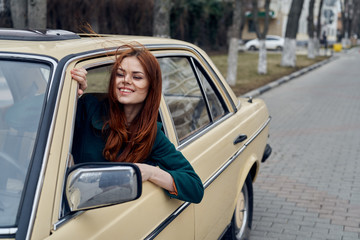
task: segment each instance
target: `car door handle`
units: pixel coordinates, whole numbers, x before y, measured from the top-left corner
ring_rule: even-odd
[[[241,134],[234,140],[233,144],[234,142],[234,145],[239,143],[242,142],[247,139],[247,135]]]

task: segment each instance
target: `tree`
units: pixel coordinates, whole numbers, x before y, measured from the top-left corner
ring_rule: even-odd
[[[27,15],[28,22],[28,26],[29,28],[42,29],[46,29],[47,25],[47,17],[46,19],[47,13],[47,1],[45,0],[28,0]]]
[[[321,20],[322,12],[323,0],[320,0],[317,18],[316,35],[314,40],[315,54],[317,56],[319,56],[320,45],[321,31]]]
[[[47,0],[11,0],[10,5],[13,27],[18,29],[25,28],[42,29],[46,29],[47,25]]]
[[[233,22],[231,27],[229,44],[228,57],[228,61],[227,82],[228,82],[230,86],[235,86],[237,77],[237,66],[238,58],[239,40],[241,21],[241,16],[242,6],[243,0],[235,0],[234,5],[233,18]]]
[[[315,50],[314,33],[314,29],[315,31],[314,24],[314,8],[315,0],[310,0],[308,10],[308,16],[307,20],[308,22],[307,27],[309,39],[308,42],[308,58],[310,59],[314,59],[315,57]]]
[[[359,37],[360,29],[360,1],[355,1],[353,3],[354,5],[353,10],[354,8],[353,16],[352,27],[352,31],[355,35],[356,33],[356,38],[357,40],[360,36]]]
[[[259,53],[258,70],[258,74],[266,74],[267,72],[267,53],[265,41],[268,30],[269,22],[269,8],[271,0],[266,0],[265,3],[264,10],[265,8],[265,16],[264,27],[263,32],[260,32],[260,30],[258,20],[258,1],[256,0],[252,0],[253,13],[252,13],[255,26],[256,35],[259,40]]]
[[[171,1],[169,0],[154,0],[154,7],[153,11],[154,15],[153,26],[153,35],[159,37],[165,37],[169,38],[170,36],[170,19],[171,5]]]
[[[342,30],[342,44],[344,48],[347,48],[350,44],[350,42],[349,38],[351,37],[352,27],[352,22],[354,13],[353,4],[352,0],[344,0],[344,2],[341,0],[340,2],[341,6],[342,24],[343,25]],[[356,3],[355,6],[357,5]]]
[[[13,27],[17,29],[21,29],[26,27],[27,25],[26,21],[27,13],[27,0],[16,0],[18,1],[11,0],[10,3],[11,18],[13,23]]]
[[[286,28],[284,47],[282,54],[281,65],[284,66],[289,67],[287,66],[294,67],[296,66],[296,37],[298,30],[299,20],[301,13],[304,0],[292,0],[290,11],[288,17]]]

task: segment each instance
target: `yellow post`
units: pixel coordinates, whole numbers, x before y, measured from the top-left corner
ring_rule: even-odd
[[[334,52],[338,52],[342,51],[342,44],[340,43],[335,43],[334,45],[333,43],[333,48]]]

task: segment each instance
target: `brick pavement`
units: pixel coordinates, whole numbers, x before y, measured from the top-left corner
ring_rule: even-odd
[[[281,239],[347,240],[360,239],[360,63],[360,53],[358,47],[346,54],[342,53],[337,60],[328,63],[310,72],[266,92],[261,96],[267,103],[272,119],[270,126],[270,137],[269,142],[273,148],[273,152],[270,158],[262,165],[257,180],[254,185],[254,206],[253,227],[250,240]]]

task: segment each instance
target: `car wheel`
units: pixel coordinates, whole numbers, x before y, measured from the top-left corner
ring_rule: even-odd
[[[245,240],[249,239],[252,222],[253,210],[253,195],[252,180],[249,174],[248,175],[239,197],[237,201],[233,217],[229,228],[224,236],[223,240]]]
[[[252,45],[252,46],[249,47],[250,52],[251,51],[255,51],[256,49],[256,47]]]
[[[281,46],[277,46],[276,49],[278,51],[282,51],[283,48]]]

